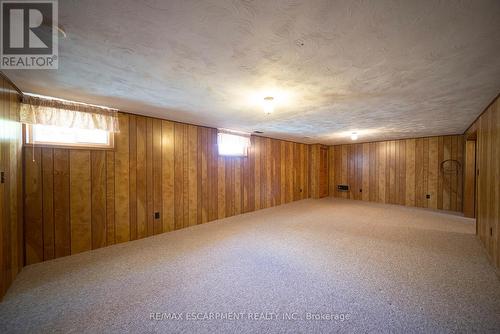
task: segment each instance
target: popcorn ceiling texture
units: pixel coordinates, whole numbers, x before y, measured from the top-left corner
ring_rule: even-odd
[[[462,133],[500,90],[500,0],[456,1],[330,1],[311,1],[284,0],[276,1],[204,1],[116,0],[59,1],[60,21],[69,37],[60,40],[60,69],[50,71],[5,71],[22,90],[119,108],[125,111],[204,125],[248,131],[259,130],[278,138],[329,144],[347,142],[349,132],[357,131],[362,141]],[[260,102],[267,95],[276,95],[276,112],[270,116],[264,115]]]

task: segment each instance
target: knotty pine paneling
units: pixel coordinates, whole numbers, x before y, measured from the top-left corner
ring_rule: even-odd
[[[478,237],[485,248],[493,264],[500,269],[500,255],[499,242],[500,234],[499,230],[500,226],[500,119],[500,102],[498,96],[480,117],[469,129],[466,133],[466,136],[477,130],[476,157],[477,176],[476,181],[477,186],[476,191],[477,210],[476,217]]]
[[[462,136],[443,136],[401,140],[351,144],[331,146],[329,150],[329,184],[330,196],[369,201],[455,211],[462,212],[462,168],[456,173],[446,174],[440,169],[441,162],[447,159],[458,160],[463,166],[463,141]],[[347,184],[350,188],[349,192],[339,192],[336,187],[340,184]],[[430,198],[425,197],[430,194]]]
[[[22,167],[22,136],[21,125],[18,121],[19,103],[19,96],[16,90],[1,74],[0,79],[0,171],[4,173],[4,182],[0,184],[0,301],[24,264],[23,239],[23,234]],[[37,181],[42,182],[41,174]],[[52,249],[46,251],[52,252]]]
[[[25,175],[26,236],[25,241],[27,265],[47,260],[208,222],[214,220],[307,198],[309,198],[309,168],[310,145],[255,136],[250,137],[252,145],[246,158],[218,157],[216,129],[121,113],[119,119],[121,132],[115,135],[115,150],[64,149],[45,147],[24,147]],[[157,220],[154,215],[155,211],[161,214]]]

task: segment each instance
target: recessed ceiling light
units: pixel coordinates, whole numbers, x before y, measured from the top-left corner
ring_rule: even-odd
[[[265,114],[269,114],[273,113],[274,109],[274,98],[270,96],[264,98],[264,110]]]
[[[261,131],[260,131],[257,130],[253,132],[256,134],[263,134],[263,132]]]
[[[358,138],[358,134],[356,132],[352,132],[351,135],[351,139],[353,140],[357,140]]]

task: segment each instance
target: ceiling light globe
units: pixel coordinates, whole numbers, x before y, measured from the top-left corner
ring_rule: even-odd
[[[274,112],[274,98],[269,96],[264,98],[264,104],[263,109],[264,107],[264,113],[266,114],[270,114]]]

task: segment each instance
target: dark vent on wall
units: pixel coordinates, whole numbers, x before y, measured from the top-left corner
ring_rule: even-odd
[[[349,186],[347,185],[337,185],[337,190],[343,192],[349,191]]]

